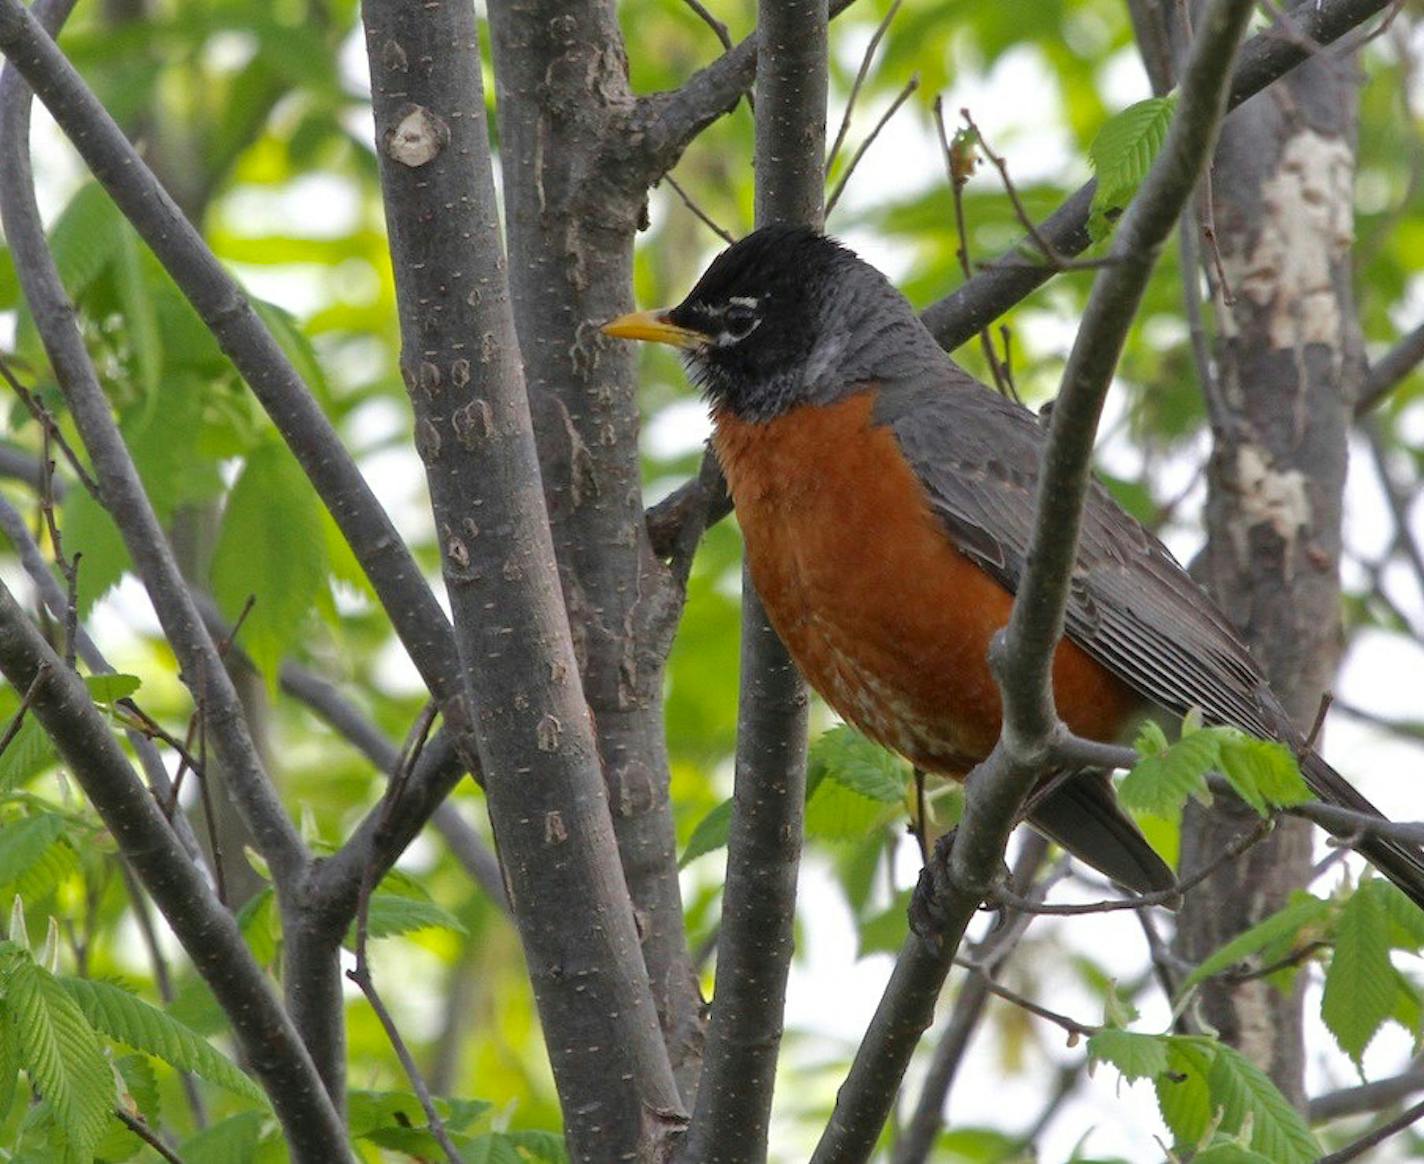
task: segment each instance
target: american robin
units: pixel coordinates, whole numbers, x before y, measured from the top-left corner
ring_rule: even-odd
[[[603,328],[609,336],[674,344],[711,405],[714,449],[725,474],[744,536],[750,573],[770,620],[808,681],[845,720],[926,771],[959,779],[989,754],[1001,730],[1001,701],[987,661],[991,639],[1006,623],[1023,573],[1046,434],[1037,417],[974,380],[944,353],[907,302],[881,274],[834,240],[801,227],[773,226],[756,231],[719,255],[680,306],[621,317]],[[1377,811],[1302,740],[1229,621],[1160,543],[1095,483],[1087,499],[1065,630],[1052,667],[1059,716],[1077,736],[1117,741],[1154,707],[1179,716],[1198,707],[1207,720],[1283,741],[1301,754],[1304,777],[1319,798],[1362,813]],[[1027,818],[1037,829],[1126,888],[1149,893],[1173,887],[1173,874],[1117,804],[1106,773],[1086,770],[1053,782]],[[1424,854],[1403,843],[1372,836],[1357,847],[1398,886],[1424,907]]]

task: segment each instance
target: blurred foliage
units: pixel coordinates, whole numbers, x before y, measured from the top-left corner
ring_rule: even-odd
[[[125,7],[81,5],[62,44],[260,307],[437,584],[438,565],[397,359],[396,304],[370,142],[362,43],[352,0],[156,0],[140,19],[116,15]],[[117,417],[162,519],[204,531],[185,552],[231,619],[255,599],[240,639],[269,684],[272,758],[289,805],[300,806],[310,839],[334,847],[377,799],[384,781],[347,743],[275,688],[275,664],[297,657],[339,684],[390,738],[400,740],[419,716],[423,694],[331,521],[189,306],[97,186],[82,180],[66,148],[45,139],[38,158],[52,245]],[[56,755],[32,718],[0,754],[0,903],[22,903],[0,948],[8,1011],[45,1014],[75,1072],[63,1081],[30,1071],[46,1103],[11,1088],[17,1065],[39,1062],[0,1021],[0,1151],[17,1161],[60,1159],[66,1142],[106,1161],[156,1158],[108,1113],[116,1103],[172,1134],[186,1161],[281,1161],[284,1152],[271,1117],[239,1088],[223,1087],[224,1021],[209,991],[181,959],[167,968],[167,996],[140,929],[114,845],[56,767]],[[962,282],[952,212],[928,110],[937,94],[949,111],[967,106],[1012,177],[1028,214],[1042,218],[1090,175],[1090,148],[1106,124],[1148,95],[1124,5],[1093,0],[906,0],[864,85],[833,182],[877,118],[913,73],[922,87],[868,152],[829,225],[886,267],[920,306]],[[376,976],[471,1160],[559,1160],[558,1108],[517,941],[503,916],[436,839],[418,842],[375,899]],[[823,972],[835,919],[849,917],[855,943],[841,957],[872,957],[899,948],[919,816],[910,770],[816,710],[808,809],[809,905],[800,920],[802,959]],[[667,669],[668,743],[690,939],[695,950],[715,938],[736,710],[740,549],[734,520],[710,530],[693,567],[683,625]],[[1197,975],[1281,964],[1271,979],[1283,984],[1302,972],[1323,976],[1322,1023],[1357,1065],[1379,1030],[1392,1022],[1417,1041],[1419,917],[1383,882],[1369,880],[1353,895],[1303,895],[1225,949]],[[1105,475],[1117,496],[1138,516],[1192,545],[1199,508],[1204,418],[1182,303],[1182,274],[1174,250],[1164,255],[1133,330],[1104,432]],[[1409,98],[1409,15],[1366,51],[1357,184],[1357,282],[1361,323],[1373,354],[1416,325],[1424,264],[1419,123]],[[1074,1088],[1108,1088],[1107,1104],[1064,1107],[1054,1143],[1074,1144],[1053,1158],[1106,1159],[1102,1152],[1150,1153],[1161,1132],[1149,1098],[1122,1129],[1108,1084],[1085,1083],[1083,1051],[1061,1043],[1020,1009],[994,1004],[984,1070],[1033,1100],[962,1112],[938,1141],[936,1160],[1001,1162],[1030,1158],[1024,1140],[1066,1069]],[[1308,1139],[1236,1056],[1198,1041],[1104,1026],[1091,1056],[1126,1075],[1156,1081],[1168,1135],[1200,1160],[1303,1159]],[[142,600],[113,523],[82,489],[72,486],[58,510],[65,552],[80,553],[79,608],[123,670],[142,677],[142,708],[181,737],[192,710]],[[1104,1009],[1116,989],[1145,1007],[1155,991],[1135,931],[1039,921],[1001,980],[1084,1015]],[[377,1021],[358,996],[347,1007],[353,1130],[364,1160],[434,1154],[422,1116]],[[1175,852],[1175,806],[1199,785],[1204,764],[1287,780],[1279,754],[1203,732],[1144,745],[1152,786],[1127,797],[1163,853]],[[633,84],[640,92],[674,88],[722,51],[712,33],[681,0],[626,0],[619,6]],[[1056,277],[999,322],[1008,329],[1015,382],[1033,407],[1051,399],[1092,272]],[[744,100],[687,150],[674,173],[706,213],[739,235],[753,215],[752,116]],[[803,1160],[833,1101],[853,1047],[841,1034],[791,1029],[773,1158]],[[645,354],[645,485],[652,501],[696,470],[704,430],[677,362],[665,350]],[[641,305],[676,302],[721,243],[664,183],[636,252],[635,293]],[[1350,577],[1349,625],[1402,639],[1421,624],[1396,548],[1371,548]],[[964,191],[968,249],[974,263],[1004,253],[1023,233],[992,166],[981,166]],[[74,443],[72,426],[0,248],[0,319],[14,322],[10,357]],[[1379,410],[1385,444],[1417,478],[1424,469],[1424,375],[1415,373]],[[832,132],[886,0],[860,0],[833,31]],[[269,890],[247,901],[239,918],[258,960],[276,972],[281,932]],[[958,818],[952,786],[927,789],[930,839]],[[739,40],[753,29],[753,0],[708,0]],[[36,453],[38,426],[17,403],[9,408],[7,441]],[[209,1122],[200,1127],[178,1071],[193,1071]],[[463,785],[454,800],[484,828],[479,792]],[[8,481],[6,496],[34,512],[33,491]],[[987,375],[977,344],[957,355],[976,375]],[[104,1018],[82,991],[100,990],[118,1018]],[[15,692],[0,691],[0,723],[16,717]],[[1114,164],[1140,155],[1138,137],[1119,144]]]

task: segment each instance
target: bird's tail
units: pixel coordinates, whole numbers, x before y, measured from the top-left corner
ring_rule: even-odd
[[[1396,886],[1424,910],[1424,852],[1417,846],[1403,841],[1372,835],[1366,835],[1353,846]],[[1310,751],[1302,759],[1301,768],[1304,779],[1323,802],[1383,820],[1383,815],[1343,777],[1316,752]],[[1352,836],[1350,828],[1333,830],[1342,837]]]

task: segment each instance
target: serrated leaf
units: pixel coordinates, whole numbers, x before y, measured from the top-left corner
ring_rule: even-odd
[[[242,627],[238,641],[272,685],[276,682],[278,667],[284,656],[294,652],[302,628],[312,611],[318,590],[326,584],[326,557],[317,501],[309,483],[291,454],[282,446],[267,443],[251,454],[228,500],[211,569],[211,589],[225,616],[235,621],[250,596],[256,600]]]
[[[1208,1133],[1214,1116],[1212,1097],[1207,1084],[1207,1072],[1211,1066],[1213,1046],[1203,1040],[1171,1038],[1167,1041],[1168,1070],[1155,1079],[1154,1084],[1160,1112],[1179,1149],[1193,1149]]]
[[[398,895],[377,892],[370,896],[367,918],[368,938],[379,939],[401,935],[431,928],[441,928],[462,934],[467,931],[457,918],[435,903]],[[347,939],[354,940],[354,923]]]
[[[27,958],[14,961],[3,986],[7,1005],[14,1016],[19,1058],[35,1089],[49,1103],[70,1149],[78,1156],[88,1155],[105,1131],[115,1098],[114,1077],[94,1032],[77,1005],[53,976]]]
[[[1087,1051],[1092,1060],[1111,1064],[1128,1080],[1155,1079],[1168,1069],[1168,1044],[1165,1037],[1112,1028],[1103,1028],[1088,1038]]]
[[[0,757],[0,794],[19,786],[35,775],[58,762],[58,757],[52,742],[36,718],[28,713],[24,721]],[[4,730],[8,730],[8,721]]]
[[[1211,1064],[1207,1072],[1207,1083],[1213,1105],[1221,1111],[1221,1130],[1236,1133],[1249,1126],[1249,1146],[1276,1164],[1313,1164],[1321,1156],[1321,1148],[1300,1114],[1262,1071],[1234,1049],[1224,1044],[1214,1044]]]
[[[808,799],[805,812],[805,832],[808,837],[832,841],[856,841],[900,812],[900,803],[890,804],[878,798],[864,795],[839,779],[828,776],[818,782]]]
[[[1270,806],[1288,806],[1307,802],[1314,798],[1299,770],[1298,763],[1288,749],[1278,742],[1260,740],[1230,729],[1214,729],[1220,736],[1220,765],[1222,773],[1241,797],[1263,817],[1269,815]]]
[[[280,918],[276,906],[274,892],[270,885],[266,885],[244,904],[237,914],[237,922],[242,935],[259,965],[271,967],[276,959],[281,937]]]
[[[1206,774],[1217,764],[1219,743],[1213,733],[1204,730],[1183,737],[1163,751],[1144,756],[1124,777],[1118,788],[1118,798],[1123,807],[1173,821],[1177,820],[1188,797],[1206,795]]]
[[[1089,233],[1094,242],[1099,241],[1110,232],[1112,224],[1130,202],[1146,175],[1165,138],[1175,107],[1175,97],[1148,98],[1127,107],[1104,123],[1089,149],[1089,158],[1096,172],[1097,184],[1090,210]]]
[[[82,555],[78,568],[77,605],[79,618],[83,621],[97,601],[113,587],[130,567],[130,559],[122,538],[107,511],[81,487],[70,490],[63,504],[59,523],[66,555],[72,558],[77,554]]]
[[[686,867],[692,860],[721,848],[727,844],[733,807],[732,799],[727,799],[707,813],[694,829],[679,861],[679,868]]]
[[[63,832],[64,822],[58,815],[46,813],[32,816],[8,823],[0,831],[0,887],[7,887],[18,881],[39,860],[42,853],[59,839]]]
[[[542,1130],[517,1130],[506,1133],[506,1137],[519,1149],[524,1153],[525,1158],[540,1162],[540,1164],[568,1164],[569,1158],[563,1136],[556,1133]]]
[[[156,1057],[178,1070],[189,1072],[252,1101],[266,1105],[265,1094],[259,1086],[201,1036],[159,1009],[115,984],[98,980],[66,978],[60,982],[94,1029],[134,1049]]]
[[[492,1132],[475,1137],[461,1149],[461,1157],[465,1164],[527,1164],[527,1160],[520,1152],[514,1141],[504,1133]]]
[[[141,680],[132,674],[113,673],[87,676],[84,681],[91,697],[96,703],[109,704],[130,696],[141,687]]]
[[[1276,1164],[1273,1160],[1237,1142],[1230,1140],[1214,1141],[1192,1157],[1192,1164]]]
[[[113,260],[121,246],[125,219],[98,182],[90,181],[80,187],[55,221],[49,232],[51,250],[63,283],[72,298],[79,299]]]
[[[1418,952],[1424,949],[1424,911],[1392,883],[1378,879],[1370,879],[1359,891],[1364,891],[1366,887],[1381,898],[1390,927],[1390,944],[1392,948]]]
[[[162,348],[157,316],[145,277],[143,253],[144,246],[131,226],[125,220],[120,227],[114,257],[115,289],[124,321],[124,334],[132,351],[137,380],[146,401],[155,402],[162,373]]]
[[[0,992],[0,1125],[4,1125],[18,1093],[18,1077],[21,1069],[18,1046],[13,1025],[14,1019],[4,1004],[3,992]]]
[[[1193,970],[1182,983],[1181,992],[1185,992],[1206,979],[1225,970],[1269,945],[1289,939],[1326,916],[1331,909],[1328,902],[1308,894],[1297,893],[1286,906],[1238,935],[1219,948]]]
[[[809,748],[808,765],[817,780],[830,778],[864,798],[883,804],[898,804],[903,802],[911,771],[906,763],[851,728],[842,726],[824,732]]]
[[[1321,1017],[1343,1051],[1360,1067],[1363,1052],[1393,1009],[1396,991],[1393,968],[1389,954],[1389,921],[1382,897],[1363,886],[1345,903],[1335,926],[1333,954],[1327,969],[1321,1003]]]
[[[248,1164],[254,1157],[265,1119],[262,1113],[248,1111],[232,1116],[190,1137],[182,1143],[180,1154],[186,1164]]]

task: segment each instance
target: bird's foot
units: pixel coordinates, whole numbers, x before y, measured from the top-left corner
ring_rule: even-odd
[[[968,886],[955,878],[951,868],[951,856],[957,830],[951,830],[938,838],[921,871],[910,901],[908,915],[910,928],[931,955],[938,956],[942,953],[944,934],[949,920],[946,905],[954,897],[971,891],[976,898],[993,900],[993,888],[1010,880],[1007,866],[1002,866],[992,885]],[[1002,923],[1003,915],[1001,911],[996,926]]]

